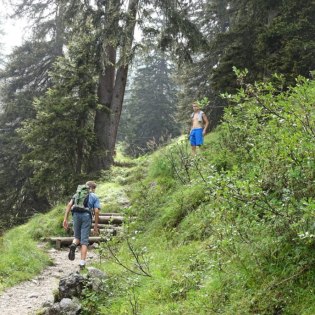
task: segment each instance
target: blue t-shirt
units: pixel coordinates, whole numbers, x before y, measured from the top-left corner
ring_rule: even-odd
[[[89,209],[93,209],[97,208],[100,209],[100,203],[99,199],[95,193],[89,193],[89,198],[88,205]]]

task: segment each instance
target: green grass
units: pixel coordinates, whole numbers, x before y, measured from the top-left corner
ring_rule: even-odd
[[[46,214],[39,214],[34,216],[28,223],[12,229],[4,234],[0,240],[0,249],[1,253],[0,258],[0,291],[6,288],[14,285],[22,281],[29,280],[42,271],[45,267],[51,263],[49,258],[44,249],[46,243],[43,243],[48,236],[65,235],[62,225],[64,210],[64,206],[61,205],[56,207]],[[37,245],[42,244],[42,246]]]
[[[103,212],[113,212],[130,211],[137,216],[136,225],[128,225],[129,233],[118,239],[112,245],[121,262],[129,268],[138,272],[137,264],[126,243],[126,237],[137,252],[142,253],[148,264],[150,277],[133,274],[115,262],[106,248],[101,247],[102,257],[96,266],[108,274],[105,291],[84,297],[84,314],[90,314],[92,310],[101,314],[140,314],[147,315],[170,314],[239,314],[239,309],[243,310],[241,314],[271,314],[284,299],[275,297],[274,292],[268,288],[276,276],[275,269],[261,270],[254,264],[250,249],[240,243],[233,244],[228,239],[222,219],[227,220],[218,210],[218,203],[209,194],[205,183],[193,166],[189,174],[191,183],[185,184],[181,183],[171,170],[167,147],[145,159],[137,159],[132,167],[113,167],[111,171],[105,174],[103,179],[98,181],[97,193],[101,199]],[[1,290],[24,280],[30,279],[43,270],[50,262],[46,254],[36,245],[47,237],[53,235],[63,235],[62,222],[65,207],[61,204],[48,213],[34,216],[28,223],[8,232],[2,237],[0,248],[3,254],[0,258],[0,268]],[[193,163],[198,163],[202,172],[212,163],[221,162],[214,150],[217,135],[214,133],[206,137],[207,147],[196,159],[189,156]],[[313,313],[315,303],[310,294],[304,294],[311,288],[307,286],[295,294],[299,306],[287,305],[287,314],[296,314],[301,305],[306,305],[301,314],[309,315]],[[121,208],[121,203],[128,199],[132,201],[131,210]],[[272,240],[266,239],[265,244],[257,236],[256,244],[267,247]],[[290,286],[281,287],[277,292],[290,292]],[[240,256],[230,253],[234,249]],[[222,242],[217,241],[221,232]],[[290,277],[289,273],[282,278]],[[279,273],[283,270],[279,265]]]
[[[108,277],[102,291],[87,294],[83,302],[83,314],[124,314],[159,315],[164,314],[247,315],[310,315],[315,313],[314,284],[315,278],[314,239],[314,197],[312,191],[315,175],[312,169],[314,162],[314,139],[301,124],[302,116],[291,114],[300,106],[298,100],[285,99],[288,110],[268,94],[269,86],[265,86],[262,93],[257,92],[260,102],[268,105],[269,100],[273,99],[273,111],[279,110],[280,116],[257,110],[257,99],[246,98],[239,111],[233,106],[226,115],[227,122],[216,131],[206,136],[205,145],[195,157],[191,156],[190,149],[184,139],[178,139],[150,155],[130,161],[125,167],[117,166],[105,172],[99,181],[97,191],[103,204],[102,211],[123,211],[135,218],[135,222],[128,222],[125,226],[125,233],[99,248],[101,256],[96,266],[106,272]],[[15,282],[31,274],[27,266],[31,264],[32,257],[18,255],[16,236],[36,248],[36,241],[55,231],[59,232],[64,208],[60,205],[49,214],[34,217],[29,224],[9,232],[3,237],[1,245],[7,258],[0,259],[1,269],[5,266],[1,275],[3,284],[12,270],[6,265],[10,261],[20,260],[20,267],[16,270],[24,270],[24,275],[13,274]],[[120,263],[110,254],[106,245],[110,245]],[[123,208],[121,203],[128,199],[131,203],[131,207]],[[141,265],[150,276],[141,275]],[[43,266],[34,269],[32,275]]]

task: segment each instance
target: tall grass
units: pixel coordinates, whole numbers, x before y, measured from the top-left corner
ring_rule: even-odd
[[[22,281],[29,280],[42,271],[45,267],[51,263],[50,259],[44,249],[47,244],[43,241],[50,236],[62,235],[65,233],[63,230],[61,225],[63,216],[64,206],[57,206],[50,212],[46,214],[40,214],[36,215],[27,223],[21,226],[15,228],[5,233],[0,240],[0,291],[6,288],[14,285]]]

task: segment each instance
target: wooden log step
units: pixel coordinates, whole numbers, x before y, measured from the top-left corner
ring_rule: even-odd
[[[123,217],[125,215],[121,213],[99,213],[100,216],[119,216]]]
[[[98,224],[98,228],[101,230],[109,228],[117,228],[121,229],[122,227],[118,225],[114,224]],[[92,224],[92,227],[94,227],[94,221]]]
[[[73,239],[73,237],[51,237],[47,239],[52,242],[56,242],[56,248],[59,249],[60,249],[62,245],[69,245],[72,243]],[[90,239],[89,240],[90,244],[97,242],[105,241],[107,240],[102,237],[98,236],[92,236],[88,238]]]
[[[116,235],[116,234],[121,232],[123,229],[120,227],[114,227],[116,228],[111,228],[101,229],[98,231],[102,234],[107,234],[107,233],[112,235]],[[91,235],[94,231],[94,229],[91,229],[90,231]]]
[[[124,219],[123,216],[99,216],[99,223],[102,224],[110,223],[111,224],[122,224]],[[93,222],[94,224],[94,219]]]
[[[116,224],[104,223],[100,223],[99,222],[98,227],[101,231],[102,229],[106,229],[110,228],[108,229],[119,227],[120,224]],[[69,229],[70,227],[73,232],[73,223],[71,222],[69,222]],[[91,226],[94,227],[94,219],[93,222]]]

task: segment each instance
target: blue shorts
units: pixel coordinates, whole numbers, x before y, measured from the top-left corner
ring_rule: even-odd
[[[81,245],[89,245],[89,238],[92,221],[91,220],[91,216],[89,212],[73,212],[73,221],[74,233],[74,237],[79,240]]]
[[[203,128],[199,128],[197,129],[193,129],[190,134],[190,142],[192,146],[199,146],[203,144]]]

